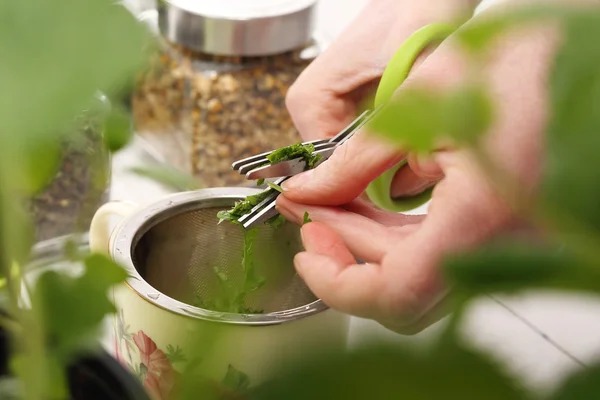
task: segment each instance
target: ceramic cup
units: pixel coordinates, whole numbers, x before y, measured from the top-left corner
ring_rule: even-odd
[[[175,230],[171,234],[157,233],[159,227],[170,224],[176,227],[189,215],[203,208],[227,208],[249,195],[259,193],[257,189],[236,187],[208,189],[176,194],[143,208],[129,202],[110,202],[101,207],[93,219],[90,231],[90,246],[93,251],[107,254],[128,272],[129,277],[124,284],[114,289],[113,294],[118,313],[115,318],[115,355],[137,374],[158,398],[168,398],[175,385],[176,378],[194,359],[199,345],[205,344],[211,350],[201,358],[202,372],[209,378],[221,382],[238,382],[240,388],[260,384],[277,372],[284,371],[299,357],[324,350],[339,350],[345,348],[350,317],[330,309],[318,299],[286,309],[256,314],[245,314],[218,312],[196,307],[166,294],[171,288],[163,289],[167,277],[148,279],[140,261],[140,247],[152,247],[145,238],[149,235],[174,242],[175,250],[152,255],[168,263],[173,260],[167,271],[179,269],[175,258],[186,255],[186,249],[176,249],[177,241],[184,241],[189,233],[182,234]],[[213,243],[228,239],[218,235],[214,216],[215,234],[207,240]],[[257,260],[268,250],[256,245]],[[111,217],[121,218],[114,228],[110,229]],[[287,271],[294,269],[292,264],[279,266]],[[144,254],[148,254],[152,249],[145,249]],[[291,224],[289,229],[299,229]],[[293,262],[291,256],[286,263]]]

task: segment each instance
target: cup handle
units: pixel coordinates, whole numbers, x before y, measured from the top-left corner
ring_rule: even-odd
[[[111,216],[117,216],[123,219],[130,215],[135,211],[139,209],[139,205],[133,202],[125,201],[111,201],[101,206],[96,212],[92,220],[90,227],[89,238],[90,248],[91,252],[109,254],[109,246],[113,231],[109,231],[109,221]]]

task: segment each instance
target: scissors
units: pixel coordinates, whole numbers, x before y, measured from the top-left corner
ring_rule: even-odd
[[[440,43],[453,33],[457,26],[443,23],[435,23],[426,26],[413,33],[401,46],[395,53],[385,69],[377,89],[375,96],[373,108],[364,112],[338,134],[330,139],[320,139],[302,143],[303,146],[315,147],[312,153],[321,157],[312,167],[315,167],[329,158],[335,150],[339,146],[349,139],[377,114],[380,109],[391,99],[394,93],[407,77],[415,61],[422,51],[431,45]],[[289,178],[306,170],[308,161],[302,157],[271,164],[267,158],[272,152],[267,152],[234,162],[231,167],[251,180],[282,177],[274,182],[274,186],[279,185]],[[395,212],[401,212],[411,210],[424,204],[431,199],[432,188],[416,196],[406,198],[394,199],[390,196],[391,183],[397,171],[405,165],[407,161],[403,160],[399,164],[387,171],[369,185],[366,191],[368,197],[376,205],[385,210]],[[239,219],[244,228],[248,229],[263,221],[276,215],[275,201],[280,192],[270,187],[271,193],[248,213]]]

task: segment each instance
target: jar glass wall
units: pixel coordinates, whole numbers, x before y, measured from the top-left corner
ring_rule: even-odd
[[[27,200],[34,224],[36,242],[80,232],[87,232],[93,216],[97,209],[109,199],[111,162],[109,153],[103,142],[104,122],[110,108],[110,104],[105,96],[98,95],[92,107],[78,115],[70,129],[75,129],[61,145],[59,162],[52,178],[40,191]]]
[[[155,155],[171,165],[195,176],[201,184],[211,187],[243,185],[249,184],[244,177],[232,171],[231,164],[236,160],[299,142],[300,137],[285,106],[285,97],[291,85],[319,52],[319,47],[310,37],[289,50],[263,55],[212,54],[208,52],[191,49],[189,44],[179,44],[158,35],[161,51],[152,67],[140,77],[132,101],[133,115],[135,130]]]

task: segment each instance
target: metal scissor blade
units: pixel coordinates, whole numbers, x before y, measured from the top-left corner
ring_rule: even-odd
[[[306,161],[300,157],[292,160],[286,161],[271,165],[266,165],[253,169],[246,173],[246,179],[251,180],[290,176],[296,175],[306,170]],[[318,166],[332,155],[337,145],[336,146],[332,146],[316,151],[313,154],[321,155],[321,159],[316,163],[314,167]]]
[[[246,174],[251,171],[260,167],[268,167],[278,165],[284,162],[272,164],[271,165],[269,161],[266,157],[240,166],[238,170],[240,174]],[[324,143],[320,143],[315,146],[315,153],[320,150],[322,150],[335,147],[337,145],[334,143],[326,142]],[[285,176],[283,175],[273,175],[272,177]],[[293,161],[292,159],[288,161]]]
[[[266,189],[274,191],[270,195],[261,202],[255,206],[246,214],[239,218],[238,222],[246,229],[256,226],[259,222],[263,222],[276,215],[277,213],[275,208],[276,200],[280,193],[274,189]],[[273,182],[274,184],[279,185],[290,177],[284,177]]]
[[[269,151],[242,159],[237,161],[232,164],[232,170],[238,170],[245,165],[251,163],[255,163],[258,161],[263,160],[265,163],[269,161],[265,158],[274,151]],[[319,139],[315,140],[301,143],[304,145],[308,144],[312,144],[316,146],[318,145],[330,143],[328,139]]]
[[[367,119],[368,119],[369,115],[372,111],[370,110],[366,110],[362,113],[354,120],[347,126],[342,130],[335,136],[328,140],[331,142],[335,142],[338,143],[346,140],[346,136],[352,133],[358,129],[358,127],[362,126]]]
[[[259,224],[264,222],[278,214],[278,212],[275,207],[276,205],[276,201],[277,195],[268,204],[263,207],[259,213],[253,214],[243,221],[240,218],[240,221],[245,229],[251,229]]]

